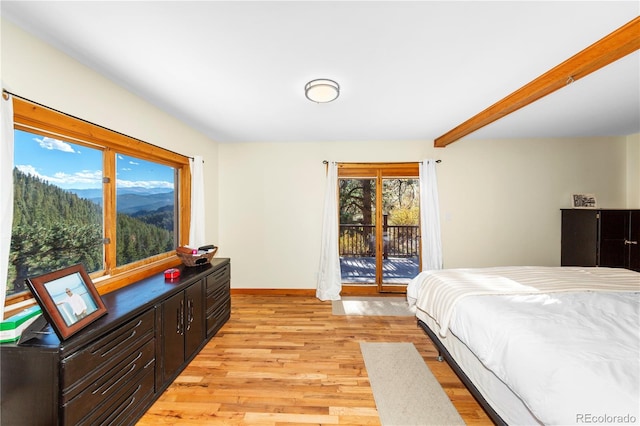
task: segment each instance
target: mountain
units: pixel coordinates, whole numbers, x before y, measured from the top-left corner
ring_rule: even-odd
[[[130,187],[126,188],[117,188],[118,193],[123,194],[129,194],[131,193],[145,195],[171,192],[173,191],[166,188],[157,188],[135,187]],[[101,197],[103,189],[101,188],[94,188],[90,189],[66,189],[64,190],[73,193],[77,195],[81,198],[90,199]]]
[[[134,187],[130,188],[118,188],[118,194],[116,202],[117,212],[131,215],[142,212],[149,212],[174,205],[174,191],[169,191],[165,188],[151,188]],[[89,200],[99,205],[102,205],[102,189],[67,189],[66,191],[76,194],[78,197]]]
[[[119,194],[116,201],[116,208],[117,212],[132,215],[141,212],[150,212],[174,205],[174,194],[172,190],[171,192],[146,195],[141,195],[133,193]]]

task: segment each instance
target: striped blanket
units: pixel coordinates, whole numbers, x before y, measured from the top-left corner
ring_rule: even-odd
[[[414,306],[430,315],[439,325],[439,334],[443,337],[447,335],[450,319],[457,302],[464,297],[486,295],[539,294],[543,293],[596,291],[607,292],[640,292],[640,273],[620,268],[558,267],[495,267],[491,268],[455,269],[422,272],[409,283],[407,290],[407,299],[410,306]]]

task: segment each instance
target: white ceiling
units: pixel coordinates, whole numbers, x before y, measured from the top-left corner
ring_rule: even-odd
[[[433,140],[639,15],[639,1],[467,1],[324,1],[320,2],[298,1],[113,1],[1,1],[2,16],[219,142],[402,140]],[[636,52],[476,132],[466,138],[510,138],[626,135],[640,132],[640,54]],[[341,85],[341,96],[330,104],[315,104],[304,98],[304,84],[315,78],[332,78]]]

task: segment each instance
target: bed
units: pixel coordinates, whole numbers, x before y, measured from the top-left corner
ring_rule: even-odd
[[[542,424],[559,425],[596,423],[601,424],[637,424],[640,420],[640,273],[618,268],[546,267],[497,267],[489,268],[455,269],[422,272],[408,284],[407,297],[410,306],[415,306],[418,322],[465,384],[497,424],[522,425]]]

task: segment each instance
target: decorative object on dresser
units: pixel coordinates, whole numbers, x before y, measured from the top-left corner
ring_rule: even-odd
[[[230,259],[219,258],[198,268],[180,267],[180,278],[166,281],[162,272],[102,296],[104,304],[109,313],[86,327],[81,332],[61,341],[49,326],[24,343],[0,345],[1,368],[0,375],[0,424],[35,425],[134,424],[230,317]]]
[[[42,310],[43,315],[47,320],[60,340],[64,340],[81,330],[108,312],[91,279],[82,264],[77,264],[66,268],[27,279],[27,284]]]
[[[210,263],[211,260],[215,255],[219,247],[212,245],[208,245],[195,249],[185,246],[178,247],[176,250],[176,254],[185,266],[192,267],[201,266]]]
[[[620,267],[640,271],[640,210],[634,209],[596,209],[592,210],[570,209],[562,209],[561,266],[597,266]]]

